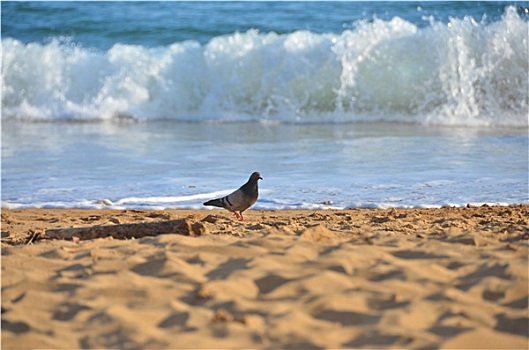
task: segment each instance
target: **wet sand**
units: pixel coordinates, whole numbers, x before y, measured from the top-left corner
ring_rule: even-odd
[[[168,210],[160,211],[41,209],[2,210],[2,345],[3,349],[24,348],[418,348],[484,348],[527,349],[529,336],[528,291],[529,206],[485,206],[466,208],[417,209],[286,210],[245,212],[245,221],[238,221],[229,212],[218,210]],[[184,219],[199,228],[190,235],[168,234],[132,239],[103,238],[86,240],[46,239],[45,230],[60,228],[106,226]]]

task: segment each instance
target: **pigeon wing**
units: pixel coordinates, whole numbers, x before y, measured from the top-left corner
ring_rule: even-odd
[[[221,207],[230,211],[233,212],[247,209],[252,203],[248,205],[248,201],[245,197],[243,190],[239,189],[235,191],[224,197],[219,198],[208,201],[202,204],[208,206],[212,206]]]

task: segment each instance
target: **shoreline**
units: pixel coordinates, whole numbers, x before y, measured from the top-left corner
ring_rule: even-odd
[[[526,348],[529,335],[528,299],[529,205],[427,209],[265,210],[247,210],[243,222],[224,210],[180,210],[28,209],[2,210],[2,346],[10,348],[366,348]],[[46,230],[61,228],[111,226],[184,219],[202,227],[197,237],[169,234],[131,239],[100,238],[88,240],[63,240],[41,239]]]
[[[167,209],[163,210],[123,209],[36,208],[2,209],[2,244],[20,244],[23,240],[39,232],[44,239],[45,230],[85,227],[102,226],[182,219],[204,223],[204,234],[231,234],[242,237],[252,233],[281,233],[289,235],[301,234],[304,229],[320,224],[332,231],[344,234],[360,234],[367,231],[409,235],[415,231],[426,234],[433,232],[449,234],[464,233],[484,234],[490,236],[495,233],[505,235],[502,239],[512,239],[516,231],[529,236],[529,205],[524,204],[510,205],[484,205],[479,206],[428,208],[392,208],[388,209],[370,208],[328,209],[280,209],[264,210],[250,209],[246,211],[244,221],[237,220],[232,213],[222,209]]]

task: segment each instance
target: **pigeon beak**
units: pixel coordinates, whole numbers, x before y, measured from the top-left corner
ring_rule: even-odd
[[[259,175],[259,179],[263,180],[264,179],[260,176]]]

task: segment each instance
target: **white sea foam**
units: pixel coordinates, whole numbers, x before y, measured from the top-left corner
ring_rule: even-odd
[[[520,18],[513,7],[508,7],[500,21],[489,23],[478,23],[471,18],[453,19],[447,23],[433,22],[423,29],[396,16],[390,21],[378,20],[356,23],[354,29],[337,34],[318,34],[301,30],[289,34],[263,33],[253,30],[214,38],[204,46],[191,40],[157,48],[118,44],[106,51],[85,48],[57,38],[44,45],[35,43],[25,44],[10,38],[2,38],[2,118],[55,121],[68,120],[104,120],[131,118],[142,120],[165,119],[200,121],[259,120],[294,123],[369,121],[379,120],[449,125],[495,125],[528,126],[528,23]]]
[[[115,203],[119,205],[149,204],[152,205],[156,204],[161,205],[173,204],[185,202],[194,203],[199,203],[202,201],[210,199],[217,198],[225,196],[232,191],[217,191],[215,192],[198,194],[194,195],[180,196],[149,197],[130,197],[121,199]]]

